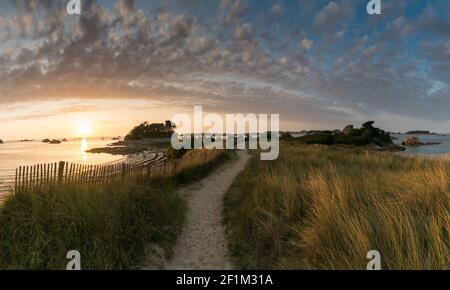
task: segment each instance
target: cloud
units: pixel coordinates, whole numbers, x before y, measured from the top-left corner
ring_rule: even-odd
[[[239,26],[237,27],[234,34],[234,38],[239,41],[247,40],[251,40],[254,31],[253,26],[251,23],[246,23]]]
[[[355,13],[355,11],[350,1],[346,1],[340,2],[331,1],[326,5],[318,12],[316,14],[314,18],[314,23],[319,33],[327,34],[331,32],[335,32],[338,26],[345,26],[347,22],[351,21]]]
[[[276,3],[276,4],[272,6],[271,11],[272,14],[275,15],[282,15],[283,13],[283,9],[279,3]]]
[[[300,46],[301,48],[307,51],[310,50],[314,43],[314,42],[306,38],[301,41]]]
[[[450,37],[450,15],[444,13],[443,15],[438,13],[432,6],[428,6],[424,11],[418,20],[416,24],[416,29],[423,31],[430,32],[438,36],[446,37]]]
[[[249,6],[247,1],[245,0],[223,0],[221,4],[222,9],[226,11],[227,16],[225,22],[229,24],[235,23],[241,20],[241,19],[249,10]]]
[[[390,114],[396,114],[430,120],[449,120],[449,80],[450,45],[446,37],[446,29],[450,22],[447,15],[438,12],[431,4],[413,15],[394,13],[389,8],[382,23],[362,15],[354,17],[360,2],[352,0],[334,1],[303,1],[295,6],[288,2],[262,7],[247,1],[227,0],[215,4],[199,5],[194,10],[178,5],[178,1],[147,4],[137,1],[118,0],[108,6],[96,1],[88,1],[81,16],[67,17],[64,8],[64,1],[12,1],[14,9],[9,15],[1,14],[0,35],[4,40],[0,49],[0,105],[34,100],[95,99],[162,100],[169,106],[190,106],[194,103],[205,103],[220,111],[276,111],[291,120],[324,124],[344,124],[354,119]],[[305,9],[311,10],[309,17],[300,17]],[[281,10],[283,17],[272,17]]]

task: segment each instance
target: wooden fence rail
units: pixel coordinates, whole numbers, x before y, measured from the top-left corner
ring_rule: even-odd
[[[131,164],[124,164],[126,163],[107,165],[85,165],[65,162],[63,161],[55,163],[34,165],[32,166],[22,166],[16,169],[14,183],[14,188],[15,192],[21,192],[31,191],[38,188],[45,188],[51,186],[69,184],[80,184],[89,187],[100,187],[108,183],[119,180],[126,181],[132,178],[140,177],[145,178],[170,177],[175,175],[186,169],[208,163],[216,158],[222,152],[219,150],[192,150],[183,156],[183,158],[170,161],[166,159],[155,159],[151,162],[143,162]]]

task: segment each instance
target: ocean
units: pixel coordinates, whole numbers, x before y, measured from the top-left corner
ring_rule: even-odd
[[[64,161],[81,164],[98,165],[122,160],[123,156],[115,156],[107,154],[94,154],[86,153],[85,150],[100,147],[104,147],[113,142],[111,139],[107,140],[97,139],[83,139],[79,140],[72,140],[58,144],[50,144],[37,141],[21,142],[17,141],[0,144],[0,179],[9,178],[15,175],[15,169],[21,166],[25,166]]]
[[[98,139],[83,139],[81,140],[72,140],[58,144],[49,144],[39,141],[23,142],[17,141],[0,144],[0,179],[14,176],[16,167],[23,166],[64,161],[82,164],[96,165],[120,161],[124,159],[122,156],[115,156],[108,154],[92,154],[84,152],[89,149],[106,146],[114,141],[110,139],[106,140]],[[438,142],[443,143],[439,145],[412,147],[407,147],[406,153],[410,154],[429,155],[437,155],[450,154],[450,135],[413,135],[418,137],[423,142]],[[412,135],[396,134],[391,135],[396,138],[394,142],[399,145],[403,140]]]
[[[442,144],[436,145],[425,146],[411,147],[407,147],[405,152],[409,154],[428,155],[441,155],[450,154],[450,134],[442,135],[423,135],[419,134],[415,135],[395,134],[391,135],[396,138],[394,141],[395,143],[400,145],[402,141],[409,137],[414,136],[418,137],[422,143],[433,142],[438,142]]]

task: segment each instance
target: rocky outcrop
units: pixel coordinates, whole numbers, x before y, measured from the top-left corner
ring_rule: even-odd
[[[4,144],[3,140],[0,139],[0,144]]]
[[[61,144],[63,142],[67,142],[67,140],[65,139],[61,140],[55,139],[51,140],[47,138],[41,141],[44,143],[53,144]]]
[[[404,146],[412,147],[423,146],[438,145],[442,143],[437,142],[429,142],[425,143],[421,142],[419,138],[414,136],[410,137],[409,137],[402,142],[401,145]]]
[[[346,135],[348,135],[353,131],[354,127],[354,125],[348,125],[343,129],[342,133]]]
[[[332,131],[320,131],[319,134],[309,135],[296,138],[296,141],[306,144],[338,145],[351,145],[360,147],[370,145],[376,145],[383,148],[393,145],[392,139],[389,133],[373,126],[374,121],[368,121],[363,124],[361,128],[358,129],[351,125],[347,126],[340,134]]]

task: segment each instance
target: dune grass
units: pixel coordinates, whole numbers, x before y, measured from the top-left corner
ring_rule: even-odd
[[[366,152],[340,148],[300,145],[293,143],[282,143],[279,160],[269,162],[259,161],[257,153],[253,156],[245,171],[237,178],[225,198],[224,220],[227,230],[230,250],[237,268],[250,269],[365,269],[368,262],[366,255],[369,250],[378,250],[381,254],[382,269],[450,269],[450,240],[449,236],[450,222],[450,162],[415,158],[407,158],[389,153]]]
[[[82,269],[129,269],[138,268],[145,258],[145,247],[150,243],[158,245],[169,255],[184,222],[185,210],[185,200],[176,192],[179,186],[199,179],[206,175],[215,167],[229,157],[224,153],[211,162],[185,170],[174,178],[146,180],[138,179],[124,183],[116,182],[100,189],[88,189],[75,185],[69,185],[48,190],[17,194],[9,198],[0,209],[0,269],[65,269],[67,264],[66,253],[71,250],[78,250],[81,254]]]

